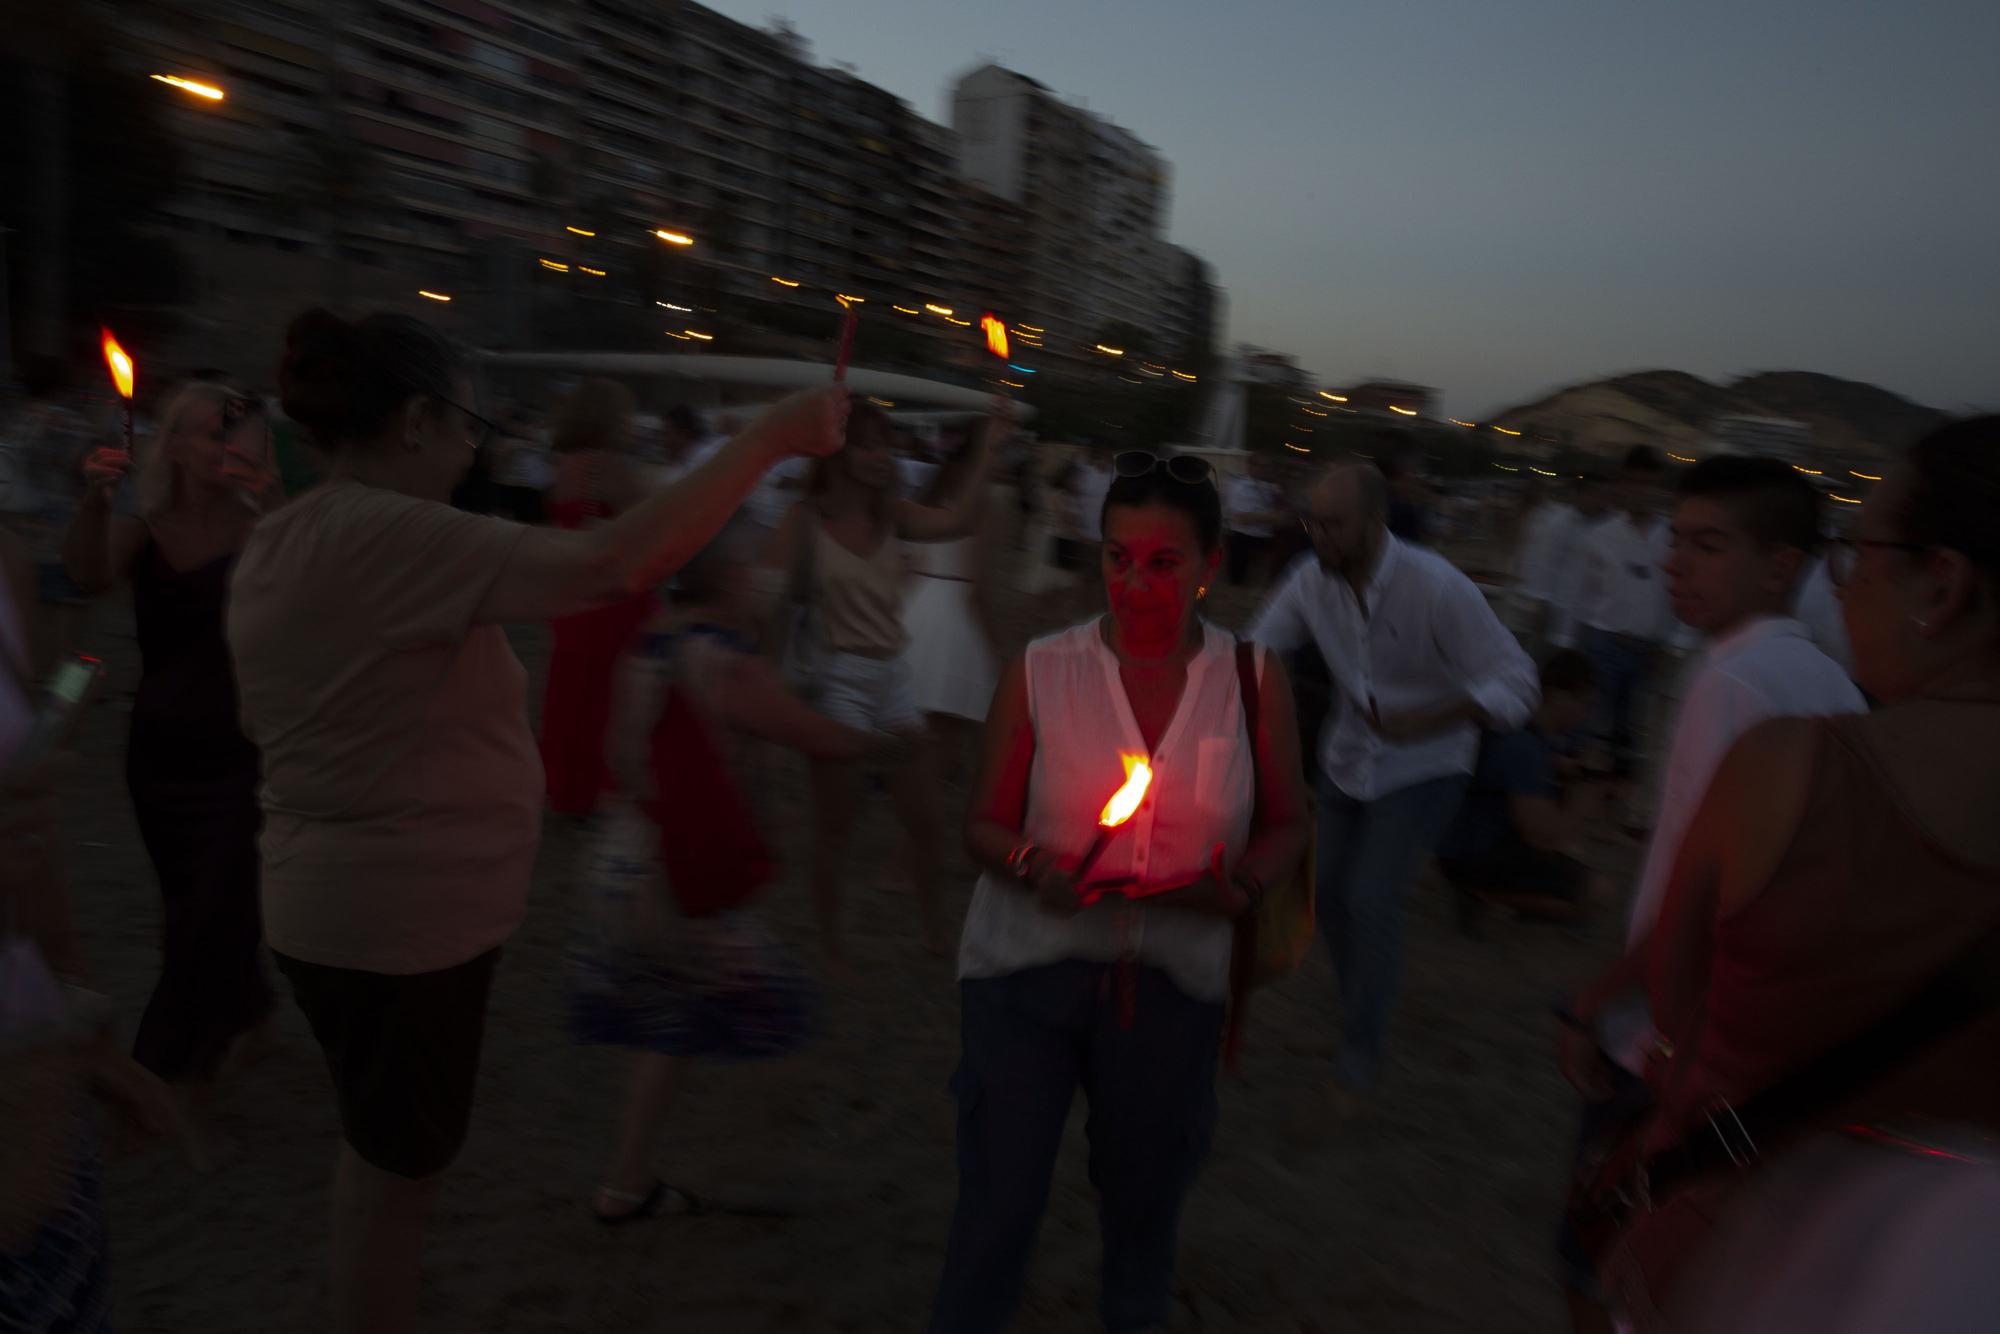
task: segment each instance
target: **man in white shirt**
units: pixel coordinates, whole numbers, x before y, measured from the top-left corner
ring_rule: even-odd
[[[1681,484],[1665,570],[1675,615],[1708,640],[1690,672],[1669,748],[1658,814],[1628,922],[1628,953],[1561,1010],[1564,1070],[1586,1095],[1585,1134],[1593,1139],[1621,1117],[1606,1110],[1614,1105],[1631,1114],[1647,1105],[1643,1071],[1652,1033],[1643,998],[1646,947],[1685,833],[1725,755],[1741,735],[1770,718],[1860,713],[1865,701],[1844,670],[1813,645],[1806,626],[1790,614],[1801,577],[1819,540],[1819,494],[1791,466],[1776,459],[1725,455],[1711,457],[1689,470]]]
[[[1516,559],[1514,608],[1515,626],[1533,656],[1546,644],[1567,638],[1565,631],[1570,612],[1579,545],[1584,535],[1605,513],[1601,482],[1596,478],[1580,478],[1565,492],[1550,491],[1522,523]]]
[[[1614,777],[1629,782],[1635,770],[1637,726],[1644,703],[1646,687],[1658,663],[1661,650],[1675,629],[1662,568],[1670,543],[1669,525],[1656,514],[1662,499],[1663,464],[1657,452],[1645,445],[1628,450],[1613,488],[1613,511],[1586,532],[1578,548],[1579,581],[1575,611],[1581,631],[1579,647],[1591,658],[1597,674],[1600,705],[1599,732],[1610,746]]]
[[[1276,524],[1285,517],[1282,496],[1267,476],[1268,466],[1265,456],[1253,455],[1246,461],[1245,471],[1229,478],[1222,497],[1228,520],[1228,574],[1231,583],[1240,586],[1261,575],[1271,548]]]
[[[1296,561],[1256,621],[1250,636],[1284,653],[1313,641],[1327,662],[1335,696],[1319,747],[1318,913],[1335,962],[1341,995],[1342,1039],[1334,1079],[1350,1091],[1371,1087],[1380,1067],[1401,962],[1402,900],[1422,861],[1454,814],[1475,762],[1481,726],[1512,731],[1525,723],[1539,701],[1536,667],[1472,582],[1440,556],[1391,536],[1387,530],[1389,491],[1384,477],[1371,466],[1334,468],[1310,493],[1306,524],[1317,559]]]

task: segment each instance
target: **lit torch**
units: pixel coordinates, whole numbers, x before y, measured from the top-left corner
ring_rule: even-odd
[[[125,447],[129,454],[133,444],[133,400],[135,388],[135,370],[132,358],[119,343],[108,327],[101,327],[102,353],[116,390],[123,401]]]
[[[1010,357],[1010,348],[1008,334],[1005,323],[992,313],[988,312],[981,316],[980,325],[985,337],[987,349],[996,357],[1004,361]]]
[[[1125,781],[1113,794],[1102,809],[1099,820],[1099,831],[1074,872],[1075,881],[1081,884],[1106,847],[1111,836],[1131,818],[1139,808],[1150,785],[1152,770],[1144,757],[1120,755],[1126,774]]]
[[[844,297],[836,297],[843,310],[842,325],[834,374],[835,383],[844,383],[847,369],[858,327],[858,316],[852,304]]]

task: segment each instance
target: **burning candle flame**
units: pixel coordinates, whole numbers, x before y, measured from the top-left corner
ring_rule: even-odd
[[[989,311],[982,315],[979,323],[985,336],[987,348],[992,354],[1004,360],[1010,356],[1008,332],[1005,323]]]
[[[134,362],[106,326],[102,331],[101,346],[104,359],[119,396],[129,401],[133,397],[135,384]]]
[[[1150,766],[1142,757],[1120,755],[1127,774],[1125,782],[1106,803],[1100,816],[1100,825],[1107,829],[1119,826],[1128,821],[1140,806],[1149,787],[1152,774]]]

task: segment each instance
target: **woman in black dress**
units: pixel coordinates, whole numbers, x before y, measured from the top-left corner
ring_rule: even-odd
[[[67,536],[63,556],[74,581],[97,593],[129,579],[143,670],[132,711],[126,775],[138,823],[160,884],[163,903],[163,968],[136,1035],[134,1057],[177,1089],[197,1119],[230,1050],[266,1018],[274,1001],[260,964],[258,754],[241,730],[231,660],[223,631],[225,595],[231,568],[263,506],[275,495],[268,422],[257,398],[225,384],[192,382],[172,400],[129,485],[124,450],[98,449],[86,466],[91,488]]]

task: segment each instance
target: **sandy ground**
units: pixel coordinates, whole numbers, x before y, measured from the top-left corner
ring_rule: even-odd
[[[574,1047],[560,1029],[576,835],[552,829],[543,842],[530,916],[499,968],[472,1134],[443,1194],[428,1253],[427,1328],[439,1331],[898,1331],[922,1328],[954,1198],[953,1110],[945,1088],[957,1055],[956,994],[948,965],[919,951],[907,887],[889,872],[894,834],[886,802],[873,801],[863,815],[849,912],[860,983],[826,1003],[824,1038],[799,1057],[773,1065],[701,1069],[684,1089],[661,1161],[669,1178],[726,1199],[796,1201],[794,1219],[671,1218],[610,1232],[592,1223],[583,1204],[603,1157],[624,1064],[618,1052]],[[1386,1082],[1372,1104],[1301,1145],[1293,1128],[1332,1055],[1333,983],[1323,952],[1253,1007],[1242,1080],[1224,1080],[1218,1148],[1184,1218],[1176,1329],[1190,1331],[1542,1331],[1562,1327],[1550,1246],[1574,1105],[1550,1059],[1549,994],[1608,954],[1616,933],[1607,919],[1579,933],[1497,919],[1483,943],[1458,936],[1443,886],[1427,878],[1410,902],[1407,970]],[[337,1135],[324,1067],[289,997],[281,1009],[285,1046],[226,1091],[219,1120],[239,1149],[226,1170],[205,1178],[162,1150],[115,1162],[108,1182],[120,1327],[133,1334],[316,1329],[328,1178]],[[88,724],[67,813],[77,913],[97,976],[132,1022],[156,974],[158,902],[123,789],[124,709],[137,663],[126,609],[99,607],[93,641],[119,678]],[[1095,1329],[1097,1241],[1079,1114],[1073,1118],[1018,1327],[1031,1333]],[[792,940],[808,942],[801,770],[782,791],[791,866],[769,906]],[[1017,640],[1054,624],[1051,600],[1006,595],[1002,615]],[[1214,600],[1217,620],[1240,625],[1251,600],[1225,588]],[[961,914],[973,876],[956,851],[947,904]],[[545,636],[528,630],[516,642],[538,678]],[[1631,849],[1606,845],[1606,865],[1629,863]],[[955,820],[964,789],[947,792]]]

